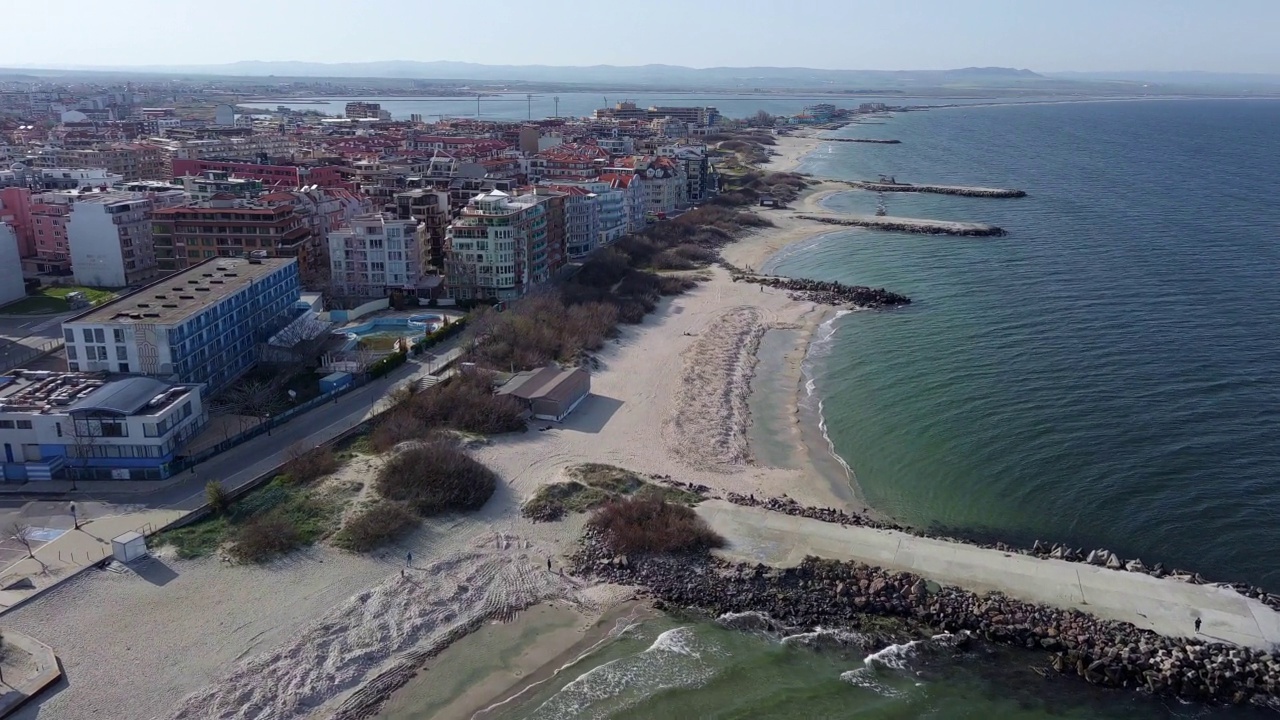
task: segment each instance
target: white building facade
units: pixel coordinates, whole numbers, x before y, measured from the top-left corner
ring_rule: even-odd
[[[421,278],[424,228],[414,219],[401,220],[389,213],[370,213],[352,218],[346,227],[328,234],[328,244],[332,292],[339,296],[349,298],[382,298],[396,290],[415,295]]]
[[[22,266],[17,235],[13,227],[0,220],[0,270],[0,305],[4,305],[22,299],[26,294],[23,276],[20,270]]]
[[[139,193],[96,193],[72,203],[67,223],[67,238],[73,273],[78,284],[94,287],[118,288],[145,282],[158,274],[150,221],[151,200]]]

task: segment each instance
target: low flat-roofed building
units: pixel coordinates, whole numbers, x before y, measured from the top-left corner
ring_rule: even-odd
[[[153,378],[133,376],[112,378],[104,374],[16,370],[0,376],[0,444],[3,454],[3,476],[6,481],[40,481],[67,474],[83,479],[162,479],[168,477],[177,451],[207,423],[200,385],[170,383]]]
[[[541,369],[517,373],[497,390],[498,394],[515,397],[527,404],[534,418],[560,422],[569,414],[590,394],[590,373],[582,368],[563,369],[553,365]]]

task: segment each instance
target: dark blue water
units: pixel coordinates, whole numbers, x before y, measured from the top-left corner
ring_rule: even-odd
[[[813,367],[832,440],[871,505],[912,524],[945,526],[1017,539],[1059,539],[1195,569],[1214,579],[1245,580],[1280,590],[1280,353],[1280,101],[1154,101],[952,109],[900,115],[883,125],[844,128],[842,136],[900,138],[902,145],[832,144],[809,157],[802,169],[819,176],[852,179],[891,173],[897,180],[1023,188],[1029,198],[1002,200],[907,194],[888,195],[889,215],[998,223],[1011,234],[993,239],[915,236],[856,230],[832,233],[776,257],[772,269],[784,274],[890,287],[916,301],[904,311],[847,315]],[[834,210],[872,212],[876,196],[855,191],[829,200]]]

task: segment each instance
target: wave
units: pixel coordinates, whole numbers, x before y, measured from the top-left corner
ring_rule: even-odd
[[[532,718],[605,718],[631,707],[660,692],[676,688],[698,687],[715,675],[717,668],[703,657],[718,654],[717,648],[698,635],[691,626],[682,626],[660,633],[650,646],[641,652],[612,660],[582,673],[545,701],[527,717]]]
[[[780,642],[784,645],[804,647],[810,649],[839,648],[853,646],[861,647],[866,645],[869,640],[866,636],[847,630],[817,628],[813,631],[791,635],[781,638]]]
[[[716,618],[715,622],[722,627],[732,630],[770,634],[782,632],[789,628],[765,613],[754,611],[724,613]]]
[[[804,385],[806,396],[804,402],[812,403],[816,397],[815,411],[818,419],[818,426],[822,437],[827,446],[828,453],[842,468],[849,483],[856,483],[856,477],[851,467],[836,449],[829,433],[825,413],[825,403],[823,398],[817,395],[816,368],[817,360],[829,354],[832,350],[838,321],[855,310],[838,310],[835,315],[819,325],[816,339],[811,342],[801,365],[802,377],[806,378]]]

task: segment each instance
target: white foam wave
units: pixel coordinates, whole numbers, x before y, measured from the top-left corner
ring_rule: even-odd
[[[904,693],[880,681],[871,669],[864,667],[844,672],[839,676],[840,680],[859,687],[865,688],[885,697],[895,698],[902,697]]]
[[[780,630],[783,626],[767,614],[756,611],[747,611],[743,612],[732,612],[723,614],[716,619],[715,623],[728,629],[749,632],[771,632]]]
[[[781,644],[810,648],[833,647],[840,647],[853,645],[860,646],[866,642],[867,638],[860,634],[848,630],[818,628],[813,631],[786,636],[781,639]]]
[[[804,386],[806,395],[805,402],[812,403],[816,397],[816,412],[819,430],[831,457],[840,465],[850,482],[854,481],[855,477],[851,467],[837,451],[830,436],[825,415],[825,403],[817,393],[816,374],[815,370],[816,360],[829,354],[834,344],[834,337],[837,330],[837,322],[843,317],[856,311],[853,310],[838,310],[835,315],[819,325],[816,333],[817,337],[810,344],[801,367],[802,375],[805,379]]]
[[[648,648],[636,654],[613,660],[586,671],[572,680],[528,716],[532,718],[606,718],[635,705],[654,694],[673,688],[698,686],[710,679],[716,672],[715,667],[701,659],[704,653],[714,653],[714,648],[707,646],[691,627],[678,627],[661,633]]]
[[[911,659],[916,656],[919,647],[924,641],[917,640],[906,643],[890,645],[867,656],[864,661],[865,668],[872,669],[877,665],[899,670],[906,670]]]

